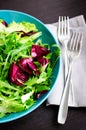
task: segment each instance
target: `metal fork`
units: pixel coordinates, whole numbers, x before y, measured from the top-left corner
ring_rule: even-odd
[[[82,40],[82,34],[78,33],[78,35],[75,31],[75,33],[73,33],[71,37],[67,47],[69,60],[69,68],[67,76],[67,78],[63,94],[61,101],[60,108],[59,106],[58,119],[58,123],[64,124],[66,120],[67,116],[68,108],[69,91],[70,85],[69,86],[71,74],[72,64],[74,60],[74,59],[78,57],[80,53]]]
[[[68,71],[68,67],[67,54],[66,49],[67,51],[67,44],[70,38],[70,32],[69,21],[69,17],[67,16],[59,16],[58,25],[58,30],[57,35],[58,39],[60,42],[62,46],[64,53],[64,57],[65,71],[65,77],[64,75],[65,79],[66,80],[67,73]]]

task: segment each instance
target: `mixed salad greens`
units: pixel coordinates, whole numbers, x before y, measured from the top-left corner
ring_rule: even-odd
[[[52,50],[48,44],[44,43],[42,43],[42,39],[41,38],[42,33],[41,31],[40,33],[35,24],[23,21],[24,22],[17,23],[14,21],[9,24],[8,24],[2,19],[0,19],[0,118],[9,114],[10,113],[19,112],[27,109],[31,107],[37,100],[43,94],[50,90],[51,82],[52,71],[54,66],[52,59],[54,56],[54,63],[57,62],[60,53],[60,49],[55,45],[54,44],[52,45],[53,51]]]

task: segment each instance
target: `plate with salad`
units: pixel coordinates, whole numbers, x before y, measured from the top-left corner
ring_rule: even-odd
[[[41,21],[34,17],[28,14],[21,12],[10,10],[0,10],[0,123],[8,122],[19,118],[24,116],[28,114],[34,110],[45,101],[54,88],[54,84],[57,78],[58,78],[60,63],[60,50],[57,43],[52,35],[46,27]]]

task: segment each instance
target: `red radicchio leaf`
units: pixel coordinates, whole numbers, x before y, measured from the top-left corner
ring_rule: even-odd
[[[42,66],[47,65],[48,65],[49,61],[49,59],[42,57],[43,58],[38,58],[37,60]]]
[[[38,33],[33,31],[27,32],[27,33],[21,30],[22,31],[17,31],[17,33],[22,33],[21,36],[22,37],[26,36],[30,36],[36,33]]]
[[[45,70],[49,62],[49,59],[43,57],[36,60],[42,65],[42,71]]]
[[[48,91],[49,90],[44,90],[36,94],[35,98],[38,99],[43,95],[47,93]]]
[[[3,19],[1,23],[5,26],[7,27],[8,25]]]
[[[34,63],[32,58],[31,57],[29,58],[22,58],[19,62],[19,64],[20,68],[30,74],[33,74],[33,70],[35,73],[37,71],[37,67]]]
[[[22,86],[25,81],[26,83],[27,79],[28,81],[29,75],[23,71],[20,67],[16,65],[17,64],[13,62],[10,66],[9,71],[9,78],[11,82],[17,85]]]
[[[38,58],[46,55],[51,51],[49,50],[48,50],[45,48],[39,45],[34,45],[36,44],[32,45],[31,54],[31,56],[34,58]]]

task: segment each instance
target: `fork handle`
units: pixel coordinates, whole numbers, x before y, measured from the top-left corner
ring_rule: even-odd
[[[64,58],[65,70],[65,84],[66,82],[67,76],[69,68],[69,63],[68,59],[69,61],[68,57],[67,50],[65,47],[65,51],[64,54],[65,54]]]
[[[68,75],[67,73],[67,78],[64,90],[61,101],[59,108],[58,117],[58,123],[63,124],[65,123],[67,117],[68,107],[68,101],[69,97],[68,99],[69,95],[70,82],[71,70],[71,64],[69,67]]]

